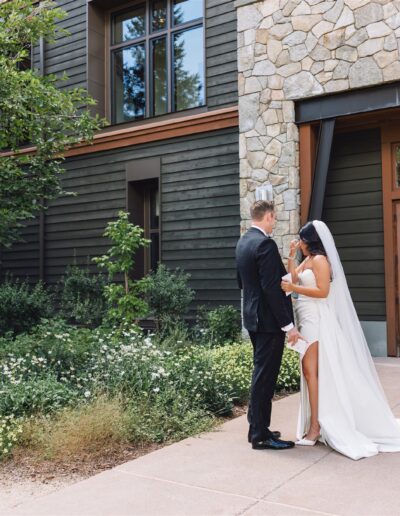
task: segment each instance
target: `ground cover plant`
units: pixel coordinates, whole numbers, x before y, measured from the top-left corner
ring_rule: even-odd
[[[213,427],[219,417],[230,415],[235,404],[245,404],[248,398],[252,366],[252,349],[249,342],[240,342],[224,346],[214,347],[181,340],[164,344],[154,335],[145,333],[130,321],[118,326],[92,329],[72,326],[61,320],[45,320],[30,333],[0,338],[0,456],[8,456],[15,445],[38,450],[44,457],[51,458],[77,453],[79,449],[99,451],[104,446],[114,443],[129,443],[134,444],[170,442]],[[279,390],[293,390],[298,387],[299,377],[297,358],[293,352],[286,350],[278,383]]]

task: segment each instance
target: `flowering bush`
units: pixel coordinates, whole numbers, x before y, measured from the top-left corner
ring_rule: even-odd
[[[31,418],[45,415],[56,421],[59,413],[65,409],[71,411],[69,418],[82,418],[98,399],[119,400],[122,428],[117,435],[126,435],[127,439],[157,441],[170,440],[203,430],[213,424],[213,416],[228,414],[235,403],[244,403],[248,400],[252,368],[252,349],[248,342],[215,348],[171,341],[163,343],[154,335],[144,335],[141,329],[127,322],[112,328],[99,328],[92,330],[68,326],[65,322],[54,320],[40,325],[29,335],[20,335],[13,340],[5,338],[0,339],[0,417]],[[293,352],[285,350],[281,371],[278,380],[278,390],[291,390],[299,387],[298,356]],[[9,424],[3,433],[9,435],[7,444],[15,433]],[[98,427],[104,428],[105,420]],[[55,435],[62,435],[59,428]]]
[[[11,450],[18,441],[19,436],[22,431],[22,424],[17,418],[16,420],[12,414],[8,416],[0,416],[0,459],[10,455]]]

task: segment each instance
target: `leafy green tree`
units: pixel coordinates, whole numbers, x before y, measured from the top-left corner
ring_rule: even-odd
[[[134,268],[135,262],[135,254],[139,248],[148,245],[150,241],[142,237],[143,229],[129,222],[127,212],[121,211],[120,210],[117,221],[109,222],[103,236],[110,238],[112,244],[106,254],[100,257],[93,258],[93,260],[100,268],[105,269],[108,273],[111,283],[105,286],[105,296],[110,307],[108,315],[110,320],[116,322],[120,322],[124,319],[128,321],[134,321],[143,316],[148,312],[148,306],[141,296],[143,292],[142,281],[132,281],[129,276]],[[115,281],[122,273],[125,284],[121,284]]]
[[[78,142],[91,140],[95,131],[106,122],[90,115],[89,106],[96,102],[81,88],[62,90],[57,83],[61,78],[54,75],[41,76],[40,71],[24,66],[30,55],[30,49],[42,38],[50,43],[65,30],[57,28],[57,22],[67,15],[53,2],[46,0],[38,4],[31,0],[15,0],[0,4],[0,244],[9,245],[18,238],[21,221],[34,217],[44,208],[47,201],[63,193],[60,183],[64,153],[69,147]]]

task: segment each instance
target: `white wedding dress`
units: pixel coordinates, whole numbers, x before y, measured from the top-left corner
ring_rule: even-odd
[[[312,221],[324,245],[332,271],[332,278],[329,295],[324,300],[300,295],[294,303],[297,323],[300,333],[309,342],[319,341],[318,376],[319,393],[318,408],[318,417],[321,428],[320,441],[354,460],[374,455],[380,452],[400,452],[400,423],[395,418],[389,406],[381,385],[350,295],[343,270],[332,235],[326,225],[320,221]],[[301,401],[297,429],[297,438],[301,439],[308,431],[310,423],[310,408],[307,384],[301,370]],[[316,280],[312,269],[306,269],[298,275],[300,283],[307,287],[316,287]]]

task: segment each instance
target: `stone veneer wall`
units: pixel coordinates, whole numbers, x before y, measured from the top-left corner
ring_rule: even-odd
[[[267,182],[273,184],[278,220],[274,235],[283,255],[287,256],[290,241],[299,230],[299,176],[298,129],[294,122],[294,100],[367,86],[376,85],[400,79],[399,45],[400,41],[400,0],[266,0],[259,2],[248,0],[237,0],[240,140],[240,183],[242,231],[249,226],[249,208],[254,199],[255,188]]]

